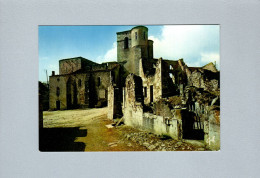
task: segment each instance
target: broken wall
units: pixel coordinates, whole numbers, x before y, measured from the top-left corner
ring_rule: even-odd
[[[125,124],[139,129],[148,131],[160,135],[165,134],[170,136],[175,139],[181,139],[181,117],[180,113],[175,115],[171,118],[162,116],[158,116],[150,113],[144,113],[143,109],[143,105],[141,101],[137,101],[138,96],[137,95],[135,90],[137,89],[138,90],[136,85],[141,78],[138,78],[138,77],[131,74],[126,78],[126,86],[124,90],[124,102],[123,106],[124,122]]]
[[[148,105],[149,104],[158,100],[162,97],[162,59],[160,58],[154,65],[155,73],[151,75],[148,74],[148,75],[144,73],[143,63],[143,59],[140,59],[139,62],[139,69],[140,77],[142,78],[143,86],[144,100],[144,104]]]
[[[135,91],[137,87],[136,84],[137,83],[141,83],[136,80],[139,80],[140,82],[141,78],[137,76],[136,76],[133,74],[129,74],[126,79],[126,85],[124,89],[123,111],[124,117],[124,123],[127,125],[134,126],[132,127],[138,128],[142,125],[143,111],[143,110],[142,102],[138,101],[140,102],[137,101],[136,91]]]
[[[114,88],[112,84],[112,82],[108,88],[108,113],[107,115],[108,119],[114,120],[112,119],[114,119],[115,111],[115,99],[114,92]]]
[[[120,88],[115,87],[115,86],[111,84],[113,83],[111,83],[108,88],[108,112],[107,117],[112,120],[117,117],[119,118],[122,117],[122,110],[120,94]]]
[[[194,86],[198,88],[203,88],[204,90],[211,91],[215,91],[219,90],[219,72],[215,72],[215,73],[208,70],[200,69],[195,69],[191,74],[189,78],[189,84],[190,86]]]

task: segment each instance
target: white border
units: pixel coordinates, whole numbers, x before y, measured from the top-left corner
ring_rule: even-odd
[[[115,0],[111,1],[103,0],[80,0],[76,1],[46,0],[35,1],[31,0],[10,1],[0,0],[0,120],[0,177],[109,177],[241,177],[258,177],[259,169],[259,131],[260,120],[259,103],[259,40],[259,31],[260,27],[259,16],[260,3],[256,0],[226,2],[228,1],[205,0],[191,1],[144,0],[140,1],[136,0],[126,1]],[[125,152],[55,153],[42,153],[38,151],[38,25],[113,25],[147,24],[221,24],[221,30],[221,151],[217,152]]]

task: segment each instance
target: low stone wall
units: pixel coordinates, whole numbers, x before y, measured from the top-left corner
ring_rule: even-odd
[[[152,115],[154,114],[148,113],[144,113],[143,120],[143,129],[160,135],[168,135],[172,137],[174,139],[179,140],[179,132],[180,132],[179,128],[179,124],[180,124],[177,119],[171,119],[165,118],[162,116]]]
[[[136,107],[136,111],[130,110],[128,109],[124,116],[124,120],[125,124],[139,129],[154,133],[160,135],[167,135],[172,137],[173,139],[180,140],[180,134],[181,124],[179,120],[175,119],[164,118],[163,116],[159,116],[149,113],[143,113],[141,107]]]
[[[140,129],[142,129],[143,125],[143,109],[141,105],[142,104],[137,102],[135,106],[133,107],[126,107],[124,110],[124,123],[127,125]]]

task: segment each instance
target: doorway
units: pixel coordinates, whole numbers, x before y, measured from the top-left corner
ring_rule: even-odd
[[[60,110],[60,101],[58,99],[56,102],[56,109],[59,110]]]

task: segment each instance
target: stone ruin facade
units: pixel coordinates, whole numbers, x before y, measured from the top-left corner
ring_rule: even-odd
[[[177,140],[190,139],[203,140],[208,149],[213,150],[220,150],[220,73],[216,68],[214,64],[210,63],[202,67],[188,67],[185,63],[183,59],[175,60],[169,60],[161,58],[157,59],[153,58],[153,41],[148,39],[148,28],[143,26],[137,26],[130,30],[117,33],[117,62],[106,63],[98,64],[89,60],[80,57],[60,60],[59,63],[60,74],[50,76],[50,109],[66,109],[108,106],[108,118],[113,120],[121,117],[125,124],[139,129],[144,130],[160,135],[167,135]]]
[[[57,110],[82,108],[97,107],[102,107],[107,106],[108,94],[108,87],[111,82],[116,83],[118,79],[118,75],[120,66],[118,63],[108,63],[98,64],[84,58],[80,57],[65,59],[59,61],[59,75],[57,75],[53,72],[49,79],[49,100],[50,110]]]

